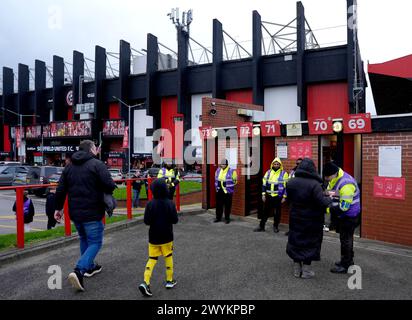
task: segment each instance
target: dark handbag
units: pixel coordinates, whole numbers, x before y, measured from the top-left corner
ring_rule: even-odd
[[[109,194],[105,193],[104,196],[105,210],[110,218],[111,216],[112,218],[113,212],[117,206],[117,202],[115,198],[114,198],[112,194]]]

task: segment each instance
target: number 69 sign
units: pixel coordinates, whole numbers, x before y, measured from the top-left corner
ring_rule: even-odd
[[[348,115],[344,117],[344,133],[367,133],[372,132],[371,121],[371,117],[369,113],[365,114],[358,114]]]

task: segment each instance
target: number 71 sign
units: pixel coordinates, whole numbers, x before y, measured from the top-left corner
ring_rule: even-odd
[[[277,120],[273,121],[262,121],[261,124],[261,135],[264,137],[277,137],[281,136],[280,122]]]

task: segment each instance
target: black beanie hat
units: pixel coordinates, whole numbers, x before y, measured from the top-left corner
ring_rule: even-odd
[[[334,162],[330,162],[326,164],[323,169],[323,175],[326,176],[331,176],[337,173],[339,173],[338,172],[340,168],[333,163]]]

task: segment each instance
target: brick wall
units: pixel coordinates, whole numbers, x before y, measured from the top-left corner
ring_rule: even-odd
[[[412,192],[412,132],[406,133],[379,133],[363,135],[362,144],[363,153],[362,162],[362,237],[377,240],[412,246],[412,197],[410,196]],[[377,198],[373,196],[374,177],[378,176],[379,146],[402,146],[402,177],[406,179],[406,201]]]
[[[203,98],[202,103],[202,126],[212,126],[213,128],[226,127],[232,127],[246,121],[247,118],[242,117],[237,114],[238,109],[243,109],[263,111],[263,106],[233,102],[229,101],[209,98]],[[235,215],[245,216],[245,203],[246,199],[245,194],[245,177],[241,175],[240,162],[237,169],[238,175],[238,184],[235,190],[232,212]],[[203,191],[202,204],[203,208],[207,208],[207,192],[206,194],[208,180],[206,178],[206,166],[202,165],[203,185]],[[218,160],[224,158],[226,147],[231,147],[228,145],[219,147],[218,152]],[[209,113],[212,107],[210,103],[215,102],[216,104],[213,108],[217,110],[217,114],[212,117]],[[205,152],[203,154],[203,163],[206,163]],[[238,150],[238,159],[240,159],[240,155]],[[203,150],[205,150],[205,146],[203,144]]]

